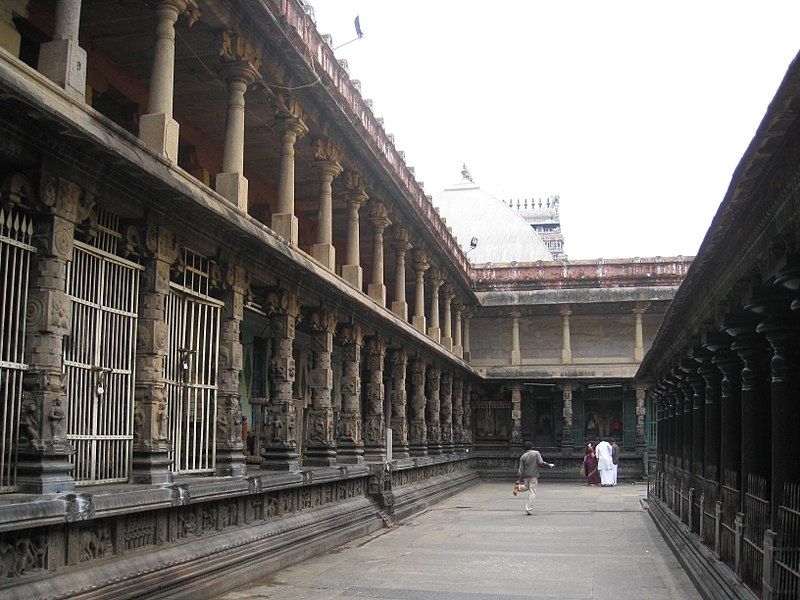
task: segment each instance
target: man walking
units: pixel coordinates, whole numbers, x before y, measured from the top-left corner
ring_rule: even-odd
[[[619,454],[620,449],[616,438],[613,438],[611,443],[612,449],[613,476],[613,481],[612,485],[616,486],[618,482],[618,476]]]
[[[534,450],[532,442],[525,442],[525,451],[519,460],[518,475],[518,479],[515,483],[513,493],[515,496],[521,491],[528,491],[528,498],[526,502],[526,515],[532,514],[535,499],[540,467],[551,468],[555,468],[554,464],[545,462],[538,450]]]
[[[598,471],[600,472],[601,486],[605,487],[613,485],[613,450],[611,444],[604,438],[600,443],[598,443],[595,449],[598,462]]]

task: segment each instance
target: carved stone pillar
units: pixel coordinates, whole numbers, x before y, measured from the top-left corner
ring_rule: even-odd
[[[323,308],[313,311],[308,319],[311,332],[312,369],[311,374],[311,404],[308,417],[308,429],[304,457],[304,466],[334,466],[337,462],[336,436],[334,430],[334,413],[332,404],[333,372],[331,360],[334,347],[334,339],[337,323],[336,313]]]
[[[569,306],[567,305],[561,307],[560,313],[562,320],[562,337],[561,360],[562,364],[569,364],[572,362],[571,345],[570,320],[571,311]]]
[[[741,385],[740,381],[742,369],[742,364],[735,352],[720,346],[716,352],[713,361],[722,373],[720,404],[721,437],[720,442],[720,468],[722,477],[726,470],[739,471],[741,466]]]
[[[367,380],[365,394],[366,401],[365,405],[366,413],[364,417],[365,427],[364,454],[366,461],[379,462],[386,462],[387,454],[385,439],[384,405],[385,395],[383,380],[386,349],[386,342],[377,337],[371,337],[366,340],[365,348],[367,357]]]
[[[440,414],[440,395],[441,373],[439,367],[432,365],[427,368],[425,384],[426,391],[425,395],[426,399],[426,430],[428,455],[439,455],[443,454],[442,445]]]
[[[347,250],[346,263],[342,265],[342,277],[353,287],[361,292],[363,284],[363,270],[360,264],[360,230],[359,211],[361,207],[368,199],[360,175],[348,171],[346,183],[346,202],[348,210],[347,235]]]
[[[64,340],[71,334],[71,302],[66,292],[67,263],[72,259],[73,241],[75,224],[87,216],[92,202],[75,183],[49,173],[43,173],[38,198],[43,213],[35,219],[34,242],[38,252],[32,256],[26,312],[25,357],[30,369],[24,374],[20,426],[19,451],[17,457],[17,482],[24,493],[54,493],[72,490],[74,486],[69,458],[75,450],[67,438],[70,413],[65,377],[62,369]]]
[[[441,435],[441,445],[443,454],[453,454],[454,450],[453,421],[453,378],[451,372],[443,371],[440,378],[440,413]]]
[[[407,415],[407,399],[406,384],[408,355],[405,349],[399,348],[391,351],[389,355],[391,366],[392,391],[391,396],[391,421],[393,458],[401,460],[409,457],[409,442],[408,438],[409,430]]]
[[[279,171],[277,212],[272,215],[271,228],[291,246],[296,247],[298,243],[298,220],[295,214],[295,145],[297,140],[307,133],[308,129],[301,119],[296,116],[282,117],[278,117],[278,130],[280,134],[281,148],[280,173]]]
[[[705,383],[702,377],[698,371],[699,366],[696,361],[692,360],[690,370],[687,375],[687,381],[692,390],[692,456],[693,463],[692,468],[693,473],[699,476],[704,476],[704,466],[705,462],[704,455],[704,442],[703,438],[705,431],[705,401],[704,397],[705,389]]]
[[[464,406],[463,395],[464,387],[463,380],[456,378],[452,378],[452,396],[453,418],[453,433],[454,451],[458,454],[463,454],[466,450],[466,446],[464,440]]]
[[[473,439],[472,422],[472,384],[469,382],[465,382],[463,395],[464,407],[464,413],[463,424],[465,451],[469,452],[472,446]]]
[[[570,382],[561,383],[562,395],[562,408],[563,422],[562,445],[562,449],[572,449],[574,444],[573,429],[573,392],[574,384]]]
[[[453,353],[460,358],[463,358],[464,353],[464,349],[462,341],[462,318],[463,304],[459,298],[453,303],[454,313],[454,330]]]
[[[693,428],[693,421],[694,393],[692,388],[689,384],[686,373],[682,369],[678,369],[676,375],[678,392],[683,395],[681,404],[683,409],[682,422],[682,431],[683,435],[682,440],[683,469],[688,472],[692,472],[694,465]]]
[[[339,162],[340,154],[338,150],[332,143],[318,137],[314,142],[314,149],[315,167],[318,171],[320,184],[319,191],[319,202],[317,240],[312,249],[312,256],[330,271],[334,271],[336,263],[336,251],[333,245],[332,229],[333,225],[332,194],[332,180],[342,172],[342,168]]]
[[[270,319],[270,334],[272,350],[269,366],[269,376],[270,398],[267,408],[264,448],[261,449],[262,461],[261,470],[294,471],[300,468],[296,434],[297,417],[293,394],[293,386],[295,379],[295,360],[293,354],[293,346],[296,333],[296,325],[300,312],[300,299],[298,295],[285,289],[276,289],[268,292],[265,301],[265,307]]]
[[[216,471],[219,476],[242,476],[246,474],[244,450],[244,443],[242,439],[242,412],[239,389],[239,383],[242,366],[242,345],[240,339],[240,327],[244,317],[244,295],[249,285],[246,269],[234,264],[228,264],[225,269],[225,284],[226,290],[225,305],[222,310],[220,329],[218,373],[217,419]]]
[[[409,449],[410,455],[414,457],[427,456],[428,452],[427,445],[426,408],[425,384],[427,364],[419,359],[410,360],[411,378],[411,415]]]
[[[240,33],[224,31],[222,35],[220,51],[220,56],[223,63],[222,75],[226,80],[228,88],[228,101],[226,125],[222,164],[222,172],[216,175],[216,191],[245,213],[248,208],[248,183],[243,174],[244,162],[245,104],[244,96],[248,86],[260,78],[259,71],[262,60]]]
[[[440,270],[436,268],[431,268],[428,274],[431,294],[430,307],[430,326],[427,331],[429,337],[438,343],[441,339],[441,335],[439,311],[439,290],[443,283],[442,275]]]
[[[634,338],[635,343],[634,358],[635,362],[642,362],[644,355],[642,319],[647,307],[647,303],[637,302],[633,310],[634,316]]]
[[[453,351],[452,323],[452,318],[451,307],[454,295],[452,285],[448,284],[444,284],[442,292],[443,304],[443,326],[441,344],[448,350]]]
[[[170,161],[177,162],[178,158],[179,132],[179,124],[173,117],[175,42],[175,24],[181,15],[186,15],[190,26],[199,18],[199,10],[194,0],[161,0],[156,3],[155,8],[157,22],[150,81],[148,112],[139,118],[139,137],[147,146]]]
[[[523,444],[521,426],[522,417],[521,402],[521,389],[522,387],[520,382],[513,382],[511,385],[511,449],[513,454],[521,454]]]
[[[637,382],[635,385],[636,407],[635,443],[637,448],[647,449],[646,420],[647,416],[646,411],[646,385]]]
[[[520,314],[517,310],[511,312],[512,322],[512,333],[511,340],[512,342],[510,360],[511,365],[521,365],[521,359],[520,338],[519,329],[519,324]]]
[[[137,346],[136,355],[133,456],[133,482],[159,484],[172,482],[170,450],[174,440],[169,440],[169,416],[165,386],[165,363],[168,350],[169,330],[166,320],[166,304],[170,291],[170,273],[179,256],[180,247],[173,233],[152,221],[148,226],[143,236],[146,244],[147,259],[140,285],[139,315],[137,327]]]
[[[339,327],[339,337],[343,345],[343,368],[341,389],[342,404],[338,422],[337,454],[338,462],[349,464],[359,464],[364,462],[364,446],[362,432],[361,395],[361,378],[360,374],[361,354],[363,343],[363,333],[360,328],[354,325],[344,325]]]
[[[81,0],[59,0],[55,6],[55,14],[54,33],[52,41],[41,44],[39,51],[39,58],[37,67],[40,72],[66,91],[71,97],[80,102],[85,102],[87,65],[86,52],[79,45],[79,39]]]
[[[373,200],[370,204],[370,221],[373,227],[373,250],[372,275],[370,284],[368,286],[368,295],[382,306],[386,306],[386,286],[384,282],[384,244],[383,237],[385,229],[392,223],[388,218],[388,210],[383,203]]]
[[[405,228],[399,227],[395,229],[393,246],[396,254],[395,279],[395,297],[392,303],[392,312],[404,321],[408,321],[408,307],[406,298],[405,261],[406,254],[411,247],[409,240],[410,234]]]
[[[426,332],[426,323],[424,303],[425,293],[425,273],[430,267],[427,260],[427,255],[425,251],[420,249],[415,249],[413,253],[413,267],[416,275],[415,296],[415,307],[414,314],[412,318],[412,325],[418,330],[424,333]]]

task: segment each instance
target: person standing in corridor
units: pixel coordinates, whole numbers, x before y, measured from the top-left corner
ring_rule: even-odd
[[[538,450],[534,450],[532,442],[525,442],[525,451],[519,459],[518,478],[514,486],[513,493],[515,496],[521,491],[528,491],[528,498],[526,502],[526,515],[532,515],[536,492],[536,488],[538,484],[539,471],[541,467],[548,468],[555,468],[554,464],[545,462]]]

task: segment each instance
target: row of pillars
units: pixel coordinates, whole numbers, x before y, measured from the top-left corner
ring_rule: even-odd
[[[140,139],[152,150],[168,160],[177,162],[180,126],[173,116],[175,49],[175,24],[183,15],[191,24],[201,16],[195,0],[161,0],[155,3],[156,39],[153,57],[148,112],[140,117]],[[219,40],[222,74],[228,86],[227,115],[222,170],[215,178],[218,193],[246,212],[248,184],[244,174],[245,94],[249,86],[260,79],[261,58],[250,44],[237,32],[223,31]],[[455,298],[452,287],[439,270],[432,267],[424,248],[413,248],[412,265],[416,282],[412,325],[460,357],[466,356],[462,338],[462,302]],[[341,277],[359,291],[363,291],[363,269],[360,263],[360,210],[369,201],[369,218],[373,231],[371,277],[366,293],[383,307],[387,305],[384,271],[384,232],[391,224],[386,205],[377,199],[370,200],[359,173],[348,171],[345,175],[347,214],[346,259],[341,268]],[[42,45],[39,70],[62,87],[77,100],[84,100],[86,80],[86,54],[78,44],[81,0],[59,0],[56,6],[54,41]],[[295,146],[298,140],[309,133],[300,108],[292,103],[275,110],[281,147],[278,186],[277,211],[272,215],[271,228],[294,248],[298,243],[298,219],[295,213]],[[311,250],[312,257],[332,272],[336,264],[336,249],[333,244],[332,181],[343,173],[340,150],[330,140],[320,137],[313,140],[315,164],[319,179],[319,203],[317,238]],[[406,296],[406,256],[412,248],[408,229],[396,226],[393,237],[395,256],[394,296],[391,311],[406,322],[409,317]],[[425,320],[425,271],[430,290],[429,325]],[[440,326],[440,295],[443,295],[442,322]]]
[[[778,274],[773,285],[754,289],[751,298],[742,305],[740,312],[729,312],[723,318],[719,329],[706,333],[701,344],[686,349],[683,359],[652,388],[651,392],[657,403],[659,450],[673,465],[701,477],[733,481],[745,496],[749,476],[757,476],[766,481],[771,506],[770,523],[774,530],[778,524],[778,508],[784,498],[784,485],[791,482],[798,483],[798,478],[785,450],[794,444],[795,425],[800,419],[800,399],[797,386],[798,348],[800,329],[800,304],[795,295],[800,286],[800,269],[789,266]]]

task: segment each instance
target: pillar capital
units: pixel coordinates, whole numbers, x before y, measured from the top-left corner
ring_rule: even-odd
[[[427,253],[423,249],[415,248],[413,252],[413,267],[415,271],[424,273],[426,271],[431,267],[428,261]]]
[[[429,282],[434,292],[438,292],[439,288],[443,285],[444,281],[443,275],[440,269],[436,267],[430,267],[428,271],[428,276]]]
[[[325,137],[313,137],[311,143],[315,162],[324,164],[329,163],[335,163],[339,169],[338,175],[342,169],[339,164],[342,154],[338,147],[329,139]]]
[[[275,119],[274,123],[283,140],[286,136],[290,136],[290,140],[293,144],[295,142],[304,136],[310,131],[302,119],[294,116],[280,116]]]
[[[153,7],[157,14],[174,15],[174,20],[181,16],[185,16],[188,24],[190,27],[200,19],[201,12],[197,4],[196,0],[158,0]]]
[[[338,322],[336,313],[330,310],[324,308],[320,308],[312,311],[307,318],[307,324],[311,331],[317,333],[328,333],[333,334],[335,333]]]
[[[369,218],[376,230],[382,231],[391,225],[391,221],[388,217],[388,209],[384,203],[373,198],[369,203]]]
[[[394,249],[405,253],[411,248],[410,239],[410,232],[405,227],[395,227],[393,234],[393,243],[392,245]]]
[[[347,192],[346,199],[348,203],[358,203],[359,206],[367,201],[368,197],[365,190],[365,183],[363,178],[359,173],[352,171],[347,171],[345,175],[345,188]]]
[[[220,33],[218,53],[225,68],[224,73],[229,76],[245,78],[251,77],[248,83],[260,78],[259,73],[263,60],[257,51],[241,33],[235,31],[225,30]]]

